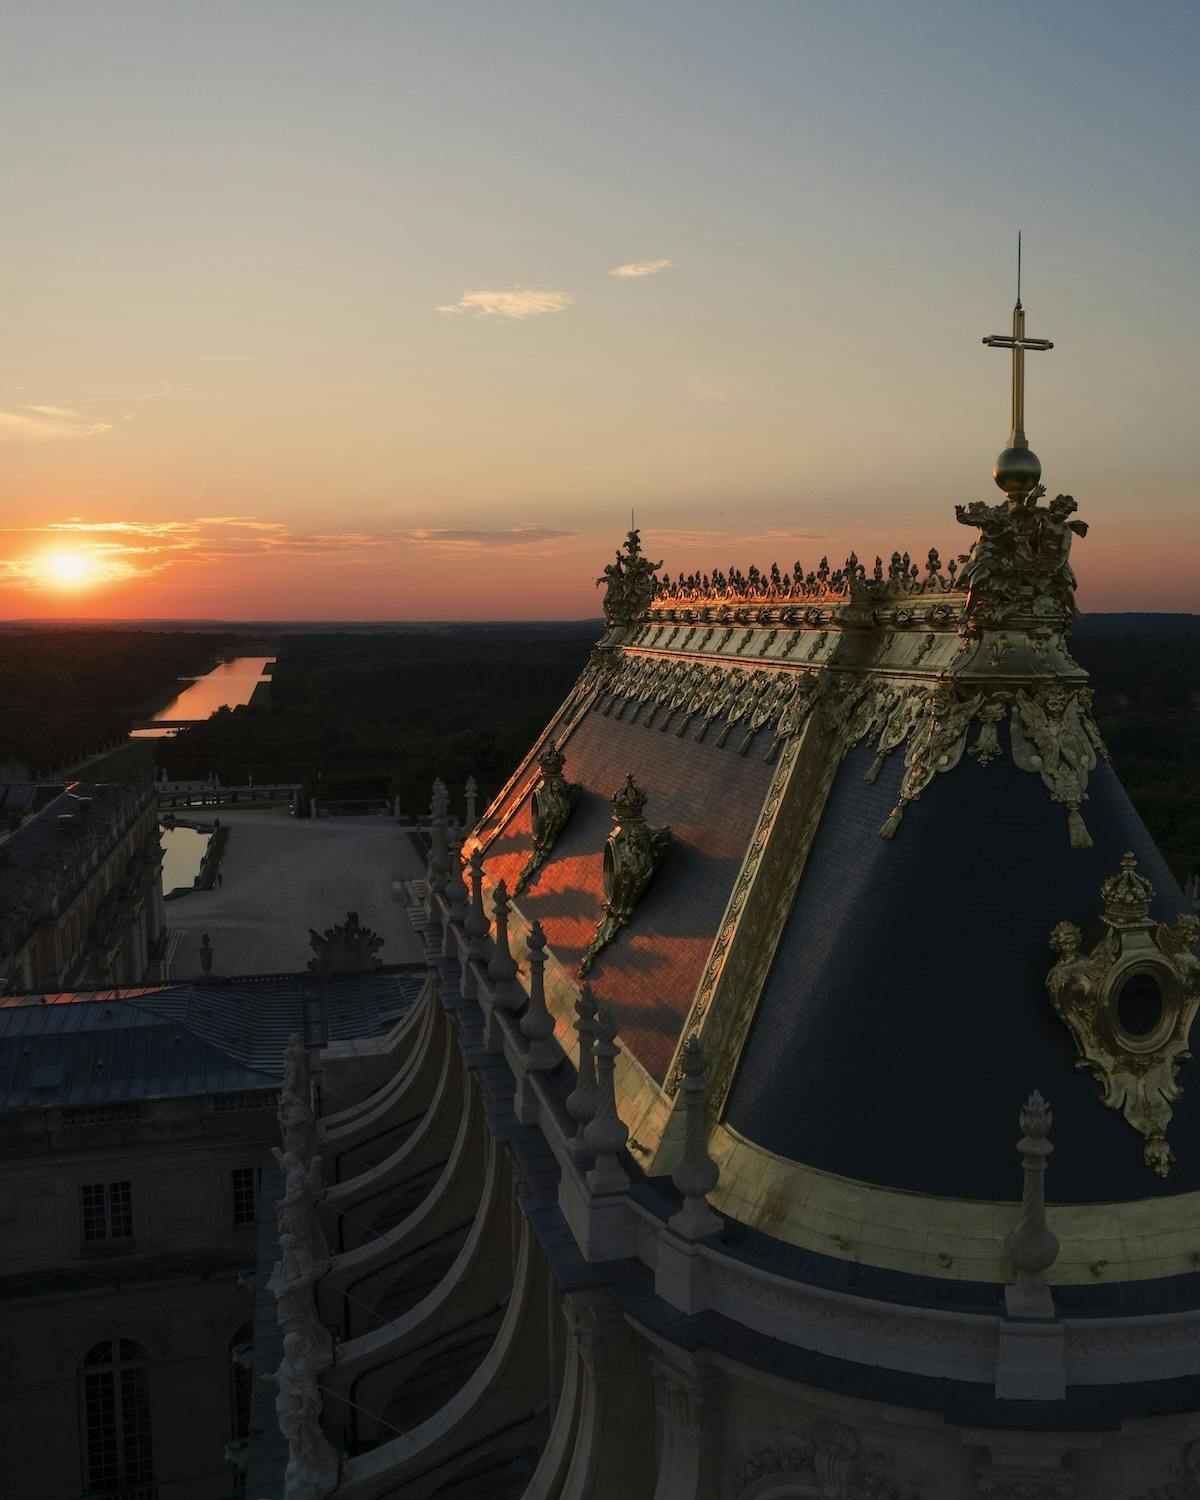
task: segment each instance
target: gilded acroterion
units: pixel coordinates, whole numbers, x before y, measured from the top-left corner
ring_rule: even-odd
[[[606,842],[603,861],[603,912],[594,937],[581,959],[579,973],[585,976],[599,954],[629,921],[638,902],[644,893],[670,842],[670,828],[649,828],[643,815],[647,797],[630,774],[612,798],[614,827]]]
[[[563,772],[565,757],[557,745],[550,745],[539,758],[540,776],[531,796],[531,811],[533,838],[533,849],[514,886],[514,896],[520,896],[528,887],[548,856],[555,842],[567,823],[579,795],[579,786],[566,781]]]

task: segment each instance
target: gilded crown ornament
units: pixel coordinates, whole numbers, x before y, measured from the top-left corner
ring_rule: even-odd
[[[527,889],[548,857],[556,840],[569,820],[579,795],[579,785],[567,782],[563,774],[565,757],[560,747],[551,744],[539,758],[540,777],[531,795],[533,847],[514,887],[514,895],[519,896]]]
[[[1146,921],[1155,895],[1154,886],[1137,871],[1135,855],[1129,851],[1122,857],[1120,873],[1106,879],[1100,889],[1104,909],[1102,919],[1110,928],[1122,929],[1135,926]]]
[[[1133,853],[1122,857],[1121,870],[1101,885],[1102,921],[1109,931],[1085,954],[1081,929],[1069,921],[1060,922],[1050,935],[1050,945],[1059,957],[1045,980],[1055,1012],[1072,1033],[1079,1055],[1077,1066],[1091,1070],[1103,1089],[1102,1104],[1121,1111],[1127,1122],[1144,1137],[1144,1161],[1160,1178],[1167,1175],[1175,1155],[1165,1139],[1174,1101],[1183,1094],[1176,1075],[1190,1056],[1190,1031],[1200,1000],[1200,961],[1193,952],[1200,921],[1190,914],[1180,915],[1171,926],[1156,923],[1149,915],[1155,888],[1137,870]]]
[[[603,863],[604,898],[601,918],[594,937],[581,959],[579,971],[582,976],[588,973],[598,955],[628,922],[662,859],[670,842],[670,828],[649,828],[642,815],[648,798],[629,774],[612,799],[614,827],[606,842]]]

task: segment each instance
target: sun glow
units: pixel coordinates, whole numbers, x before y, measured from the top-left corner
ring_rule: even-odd
[[[45,571],[52,582],[59,585],[72,586],[82,585],[88,581],[90,572],[88,560],[79,553],[56,553],[45,558]]]

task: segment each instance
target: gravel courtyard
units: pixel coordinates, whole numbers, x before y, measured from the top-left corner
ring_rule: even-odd
[[[171,979],[199,978],[201,933],[208,932],[213,948],[213,976],[303,971],[312,955],[307,936],[310,926],[321,932],[353,911],[386,940],[378,956],[386,963],[420,960],[423,955],[391,882],[424,876],[424,867],[410,840],[389,817],[296,819],[285,810],[229,810],[218,813],[230,831],[221,865],[222,884],[210,891],[194,891],[166,903],[166,926],[183,932],[171,962]]]

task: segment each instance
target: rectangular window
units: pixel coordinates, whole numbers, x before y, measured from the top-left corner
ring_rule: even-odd
[[[82,1238],[85,1244],[105,1241],[131,1239],[133,1234],[131,1182],[83,1185],[81,1189],[81,1212]]]
[[[255,1168],[238,1168],[231,1171],[233,1215],[233,1224],[235,1228],[253,1225],[257,1217],[257,1172]]]

